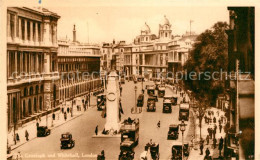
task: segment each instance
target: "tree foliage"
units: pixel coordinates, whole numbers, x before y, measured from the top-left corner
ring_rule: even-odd
[[[227,66],[228,60],[227,62],[228,45],[227,36],[225,32],[228,28],[228,24],[225,22],[217,22],[212,28],[205,31],[198,36],[195,44],[189,55],[189,57],[184,67],[186,74],[187,78],[184,82],[186,88],[194,92],[197,99],[207,99],[208,103],[215,104],[216,96],[220,93],[224,91],[224,77],[221,76],[220,71],[224,72],[227,71]],[[196,74],[196,76],[191,76],[192,74]]]

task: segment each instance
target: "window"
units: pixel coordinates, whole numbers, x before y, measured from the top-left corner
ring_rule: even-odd
[[[167,33],[165,33],[165,37],[167,37]]]
[[[13,14],[10,14],[10,26],[11,38],[14,39],[14,35],[15,31],[14,29],[15,23],[14,24],[15,19],[14,21],[15,17]]]
[[[24,97],[27,96],[27,88],[24,88]]]
[[[23,18],[21,21],[21,23],[22,31],[21,29],[22,35],[22,40],[25,40],[25,22]]]
[[[41,24],[39,23],[37,23],[38,27],[38,40],[40,43],[41,39]]]
[[[31,22],[27,21],[27,38],[26,36],[27,40],[30,40],[30,29],[31,31],[30,27],[30,23]]]
[[[33,87],[30,87],[30,95],[33,95]]]
[[[146,37],[146,41],[148,41],[148,37]]]

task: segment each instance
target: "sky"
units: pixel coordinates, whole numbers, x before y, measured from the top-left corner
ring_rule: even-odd
[[[139,35],[142,27],[146,22],[150,27],[152,33],[158,35],[159,24],[161,24],[164,18],[164,14],[168,19],[172,26],[172,31],[173,35],[181,35],[190,30],[190,21],[192,19],[191,30],[199,34],[213,26],[213,24],[219,21],[224,21],[228,22],[229,14],[226,6],[221,6],[151,6],[129,6],[125,5],[113,6],[106,5],[102,6],[77,6],[72,7],[64,6],[61,7],[53,6],[47,8],[61,16],[58,22],[58,38],[62,38],[67,37],[72,40],[73,34],[72,32],[74,23],[76,25],[77,35],[77,40],[81,42],[98,43],[106,42],[118,41],[124,40],[128,43],[132,43],[135,37]]]

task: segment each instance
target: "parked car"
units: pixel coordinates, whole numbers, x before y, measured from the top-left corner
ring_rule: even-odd
[[[51,132],[50,129],[49,130],[47,126],[40,126],[38,127],[37,128],[37,137],[41,137],[45,136],[50,135]]]

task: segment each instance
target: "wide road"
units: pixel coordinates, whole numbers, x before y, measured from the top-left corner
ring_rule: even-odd
[[[24,159],[61,159],[61,156],[64,156],[63,159],[95,159],[95,158],[88,156],[92,154],[99,154],[101,150],[105,150],[105,156],[107,160],[117,160],[120,152],[120,138],[92,138],[96,125],[99,125],[99,130],[103,130],[105,122],[105,119],[101,117],[101,112],[97,111],[96,107],[88,109],[83,115],[73,120],[68,122],[61,126],[52,130],[51,135],[46,137],[34,139],[14,150],[14,152],[20,151]],[[140,118],[140,134],[139,143],[135,150],[135,159],[139,159],[140,155],[144,150],[145,144],[152,140],[159,143],[160,147],[160,159],[169,159],[171,156],[171,146],[175,143],[181,142],[181,131],[178,140],[167,140],[167,134],[170,124],[179,124],[178,117],[179,105],[173,107],[173,112],[170,114],[162,113],[162,98],[159,98],[159,102],[156,103],[156,112],[146,112],[147,96],[145,92],[145,101],[143,111],[141,114],[131,114],[131,109],[134,105],[135,96],[134,89],[135,84],[138,87],[137,96],[141,93],[141,83],[134,84],[133,81],[127,82],[123,84],[122,103],[124,113],[122,116],[122,120],[129,117],[134,118]],[[75,141],[75,147],[71,149],[63,150],[60,149],[60,138],[61,134],[68,131],[71,132]],[[188,124],[184,135],[186,140],[190,140],[190,136],[192,133],[192,127]],[[173,94],[172,89],[166,88],[166,94]],[[161,127],[157,129],[157,123],[160,119],[161,123]],[[144,82],[144,88],[146,84],[153,84],[153,82]]]

